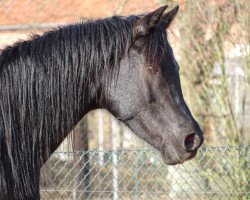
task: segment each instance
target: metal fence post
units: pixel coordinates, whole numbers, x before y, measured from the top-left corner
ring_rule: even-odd
[[[103,110],[100,110],[99,112],[98,121],[99,121],[98,125],[98,129],[99,133],[98,132],[99,139],[98,137],[99,141],[99,149],[98,147],[99,151],[98,153],[99,155],[99,165],[100,167],[103,166],[104,160],[104,154],[103,150],[104,144],[104,115]]]
[[[112,153],[113,167],[113,200],[118,200],[119,195],[118,192],[119,183],[118,178],[118,163],[117,146],[119,143],[119,125],[117,121],[113,116],[112,119],[112,145],[113,149]]]

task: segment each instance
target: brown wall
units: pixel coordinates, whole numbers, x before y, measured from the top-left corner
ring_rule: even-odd
[[[21,0],[15,1],[5,0],[0,5],[0,25],[28,24],[41,23],[75,22],[84,19],[90,19],[111,16],[115,14],[129,15],[133,13],[142,13],[147,12],[159,6],[160,1],[150,0],[53,0],[49,1],[39,0]]]

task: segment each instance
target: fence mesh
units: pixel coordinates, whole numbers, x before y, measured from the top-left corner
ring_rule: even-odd
[[[133,150],[101,151],[70,152],[54,153],[43,167],[41,174],[41,182],[40,186],[42,199],[108,199],[122,199],[126,200],[133,199],[231,199],[249,199],[249,176],[250,156],[249,145],[244,146],[226,147],[215,147],[201,148],[195,159],[187,162],[182,165],[172,166],[168,166],[163,163],[159,155],[156,155],[154,151],[148,150]]]

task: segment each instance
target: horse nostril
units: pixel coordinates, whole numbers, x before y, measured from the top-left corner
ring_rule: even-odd
[[[185,139],[185,140],[184,144],[187,151],[192,151],[199,147],[201,142],[201,141],[200,137],[196,134],[192,134],[188,135]]]

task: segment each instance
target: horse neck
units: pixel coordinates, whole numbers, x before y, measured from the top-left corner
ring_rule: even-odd
[[[87,112],[100,106],[100,101],[106,100],[102,98],[104,90],[107,90],[109,82],[116,73],[119,60],[126,50],[131,36],[129,30],[130,22],[116,18],[110,19],[111,23],[107,20],[91,24],[70,26],[54,31],[50,32],[26,42],[20,43],[7,50],[1,55],[2,77],[7,77],[1,79],[1,84],[6,86],[0,88],[2,108],[2,114],[6,121],[11,127],[5,127],[6,132],[6,137],[14,131],[21,133],[16,135],[30,135],[22,143],[30,148],[35,149],[39,148],[42,154],[50,155],[74,127],[77,123]],[[15,137],[13,141],[17,142],[23,138]],[[8,113],[12,113],[16,116],[11,119]],[[18,122],[14,119],[20,119]]]
[[[49,53],[46,54],[51,54],[50,66],[54,67],[47,67],[48,83],[48,89],[52,85],[51,91],[44,90],[46,94],[48,92],[49,99],[43,104],[47,104],[46,108],[52,108],[50,112],[45,110],[40,114],[41,118],[44,116],[44,133],[45,141],[50,141],[44,147],[42,151],[45,152],[44,161],[60,145],[63,140],[87,112],[94,109],[99,108],[99,99],[98,92],[100,89],[100,82],[96,77],[96,72],[94,67],[89,65],[88,59],[90,56],[84,47],[83,48],[84,43],[80,42],[79,36],[75,37],[72,35],[69,37],[62,38],[58,41],[59,45]],[[50,57],[47,55],[45,59]]]
[[[60,77],[64,77],[64,79],[58,87],[61,91],[57,98],[63,98],[68,99],[68,103],[65,104],[62,112],[69,112],[73,115],[64,119],[73,119],[77,122],[89,111],[103,106],[103,102],[108,101],[108,90],[113,78],[116,78],[117,74],[119,71],[119,62],[121,58],[127,51],[128,47],[131,42],[131,30],[132,20],[126,20],[117,17],[106,20],[103,20],[83,25],[70,26],[58,31],[57,36],[61,40],[58,40],[55,51],[58,53],[51,52],[48,56],[54,56],[56,61],[60,58],[58,69],[61,73]],[[74,113],[70,108],[74,108],[75,108]],[[73,128],[71,125],[67,130]],[[75,121],[74,123],[67,123],[75,125]]]

